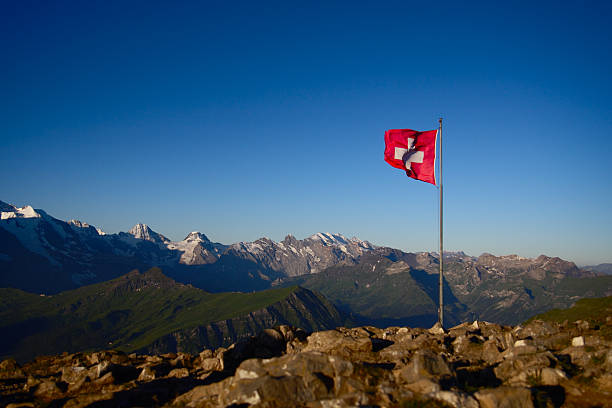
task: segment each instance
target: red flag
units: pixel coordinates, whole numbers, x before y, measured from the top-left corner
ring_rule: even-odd
[[[419,180],[436,185],[435,174],[436,143],[437,135],[437,130],[433,130],[420,132],[408,129],[392,129],[385,132],[385,161],[392,166],[406,171],[407,176]]]

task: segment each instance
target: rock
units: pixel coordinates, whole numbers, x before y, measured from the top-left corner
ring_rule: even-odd
[[[441,356],[428,350],[418,350],[413,356],[408,364],[400,372],[400,377],[408,383],[412,383],[418,381],[423,378],[437,378],[450,376],[451,374],[450,368]]]
[[[579,347],[584,346],[585,342],[584,343],[584,338],[581,336],[576,337],[572,338],[572,346],[577,347]]]
[[[63,397],[63,392],[58,386],[56,382],[49,380],[45,380],[39,384],[36,388],[34,392],[34,396],[43,400],[47,400],[47,401]]]
[[[149,366],[145,366],[140,373],[138,377],[138,381],[142,381],[145,382],[153,380],[157,377],[153,369]]]
[[[0,380],[15,379],[20,379],[25,378],[25,375],[21,368],[14,359],[7,359],[0,362]]]
[[[416,393],[421,394],[427,394],[438,393],[440,390],[440,385],[428,378],[422,378],[417,380],[406,385],[406,388]]]
[[[343,333],[337,330],[330,330],[328,331],[316,332],[310,335],[307,339],[307,345],[303,348],[302,352],[319,352],[346,357],[354,356],[361,354],[372,352],[372,342],[367,334],[356,335],[348,333]]]
[[[87,367],[77,366],[69,366],[67,367],[63,367],[62,370],[61,380],[69,384],[74,384],[82,380],[90,374],[86,368]]]
[[[227,348],[204,350],[195,357],[181,352],[151,357],[107,351],[38,357],[20,367],[13,359],[0,362],[0,373],[6,377],[0,381],[0,405],[22,402],[28,406],[64,406],[69,408],[92,406],[161,406],[183,408],[254,405],[264,408],[292,406],[311,407],[400,406],[404,403],[427,403],[466,408],[530,406],[534,404],[560,406],[563,396],[567,406],[579,406],[584,401],[594,405],[606,406],[612,387],[612,353],[610,341],[603,337],[600,327],[579,330],[573,325],[541,325],[538,321],[516,329],[480,321],[456,326],[444,333],[417,328],[395,327],[380,329],[374,327],[340,328],[310,334],[288,326],[265,330],[258,335],[241,340]],[[577,334],[583,341],[583,345],[568,345]]]
[[[574,322],[574,325],[580,330],[588,330],[589,328],[589,323],[586,321],[580,320],[578,320]]]
[[[528,341],[524,339],[520,339],[522,340],[518,340],[514,343],[514,347],[523,347],[529,345],[531,345],[532,342],[527,343],[529,342]]]
[[[108,372],[99,378],[94,381],[97,385],[104,385],[113,384],[115,383],[115,379],[112,372]]]
[[[221,371],[224,369],[223,360],[220,359],[215,357],[210,357],[212,358],[208,358],[202,359],[200,366],[202,370],[207,371]]]
[[[108,361],[101,361],[95,368],[95,379],[100,378],[102,377],[111,370],[113,365]]]
[[[445,332],[444,328],[442,326],[438,321],[436,324],[429,329],[428,330],[429,333],[436,335],[443,335]]]
[[[455,408],[479,408],[479,405],[476,399],[466,394],[456,392],[448,391],[439,391],[432,394],[431,395],[434,399],[445,402],[447,404]]]
[[[171,370],[168,375],[168,377],[173,378],[185,378],[189,376],[189,370],[186,368],[178,368]]]
[[[541,370],[540,376],[541,380],[541,384],[545,386],[554,386],[559,385],[560,381],[568,378],[563,371],[555,368],[546,367]]]
[[[485,389],[477,392],[474,395],[480,405],[481,408],[532,408],[533,406],[530,389],[519,387],[507,387],[503,386],[503,387]]]
[[[495,376],[502,381],[512,385],[517,385],[528,386],[530,382],[541,382],[536,378],[539,378],[542,369],[550,366],[552,361],[557,365],[556,358],[551,353],[547,352],[541,352],[543,353],[516,355],[511,355],[494,368]]]
[[[109,400],[113,398],[114,393],[110,392],[102,392],[98,393],[92,393],[80,395],[74,398],[69,400],[64,404],[62,408],[84,408],[92,405],[97,402]]]

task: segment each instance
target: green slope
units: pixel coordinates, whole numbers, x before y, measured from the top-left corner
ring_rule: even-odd
[[[107,282],[92,285],[50,296],[40,296],[13,289],[0,289],[0,332],[5,333],[0,338],[0,358],[12,356],[22,359],[30,358],[35,355],[108,348],[116,348],[128,351],[145,349],[156,341],[175,332],[236,318],[273,306],[279,317],[271,321],[319,328],[342,323],[340,315],[331,304],[313,294],[303,294],[305,290],[296,286],[250,293],[208,293],[196,288],[178,283],[167,277],[158,269],[154,268],[144,273],[134,272]],[[297,312],[295,303],[300,303],[300,299],[313,304],[301,308],[319,310],[319,316]],[[234,329],[236,337],[255,333],[244,332],[256,325]],[[292,299],[292,307],[287,306],[288,299]]]
[[[565,309],[553,309],[535,316],[526,321],[526,323],[536,320],[541,320],[561,323],[565,321],[572,322],[579,320],[588,321],[591,327],[599,327],[603,336],[608,339],[612,339],[612,327],[607,320],[612,314],[612,296],[598,298],[590,298],[578,300],[572,307]]]

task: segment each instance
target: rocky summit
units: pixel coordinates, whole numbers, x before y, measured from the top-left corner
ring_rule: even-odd
[[[171,353],[159,355],[126,354],[118,351],[104,351],[41,357],[20,366],[13,359],[0,362],[0,405],[11,407],[121,407],[144,406],[185,407],[462,407],[575,407],[612,406],[612,342],[608,334],[612,325],[612,318],[608,317],[602,327],[583,321],[557,323],[534,320],[522,326],[505,326],[479,321],[461,324],[446,331],[438,326],[428,329],[393,327],[382,329],[367,326],[350,329],[344,328],[310,333],[288,326],[279,326],[224,348],[202,350],[199,354]]]

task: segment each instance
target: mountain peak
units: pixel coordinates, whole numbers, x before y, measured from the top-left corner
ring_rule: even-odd
[[[192,241],[206,242],[210,242],[210,241],[206,235],[197,231],[192,231],[187,235],[183,241],[187,241],[194,242]]]
[[[27,205],[23,207],[19,208],[3,202],[0,202],[1,219],[20,218],[41,218],[41,214],[40,214],[31,206]]]
[[[90,227],[91,226],[87,223],[74,219],[72,219],[68,221],[68,224],[75,226],[75,227],[86,228]]]
[[[307,239],[321,242],[325,245],[342,244],[346,244],[348,239],[341,234],[334,234],[327,232],[319,232],[307,238]]]
[[[135,238],[157,243],[163,243],[170,241],[166,237],[152,230],[148,225],[144,224],[138,223],[127,232],[135,237]]]

